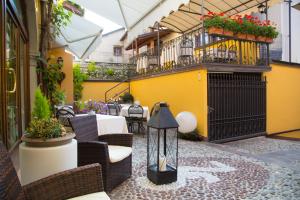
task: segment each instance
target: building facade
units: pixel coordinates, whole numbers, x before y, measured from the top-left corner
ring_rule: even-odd
[[[95,51],[89,55],[88,60],[94,62],[116,63],[128,63],[129,59],[130,53],[129,51],[125,51],[124,46],[124,42],[120,40],[125,33],[126,32],[124,28],[120,28],[122,29],[119,29],[103,35],[101,44],[97,47]]]
[[[1,51],[0,58],[1,64],[0,79],[1,83],[0,96],[0,100],[1,104],[0,109],[0,140],[6,145],[8,149],[12,149],[17,145],[22,133],[29,121],[30,115],[30,106],[31,90],[28,88],[35,87],[36,83],[34,74],[36,65],[31,58],[36,55],[38,44],[37,36],[38,32],[37,24],[38,22],[38,2],[33,0],[24,1],[20,0],[0,0],[0,7],[1,12],[0,19],[0,37],[1,35],[0,43]]]

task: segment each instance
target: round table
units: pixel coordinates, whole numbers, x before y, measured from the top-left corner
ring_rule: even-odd
[[[74,138],[70,143],[58,146],[50,147],[34,147],[26,145],[24,142],[19,145],[20,167],[21,177],[21,184],[24,185],[56,173],[75,168],[77,167],[77,142]]]

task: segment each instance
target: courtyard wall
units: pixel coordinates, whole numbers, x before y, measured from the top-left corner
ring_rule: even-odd
[[[198,69],[196,70],[179,73],[170,74],[153,77],[132,80],[130,83],[130,90],[135,99],[136,100],[140,101],[141,105],[148,106],[150,110],[155,103],[163,101],[168,103],[172,112],[174,116],[183,111],[188,111],[193,113],[197,117],[198,125],[197,129],[202,136],[207,137],[207,71]]]
[[[271,65],[272,69],[270,72],[266,72],[265,75],[267,78],[267,133],[270,134],[297,129],[300,129],[300,65],[292,65],[281,63],[275,63]]]

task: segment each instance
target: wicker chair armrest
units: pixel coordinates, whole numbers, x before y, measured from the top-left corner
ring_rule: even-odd
[[[94,141],[90,141],[88,142],[78,142],[78,165],[81,166],[87,165],[90,164],[97,163],[101,164],[102,169],[105,173],[109,163],[109,158],[108,145],[106,142]]]
[[[24,186],[23,187],[25,194],[27,199],[34,200],[40,200],[41,198],[45,200],[61,200],[75,197],[97,192],[101,192],[104,191],[101,169],[101,165],[97,164],[92,164],[58,173],[39,180]]]
[[[130,133],[125,133],[127,134],[121,133],[117,133],[115,134],[108,134],[100,135],[99,137],[99,141],[104,142],[105,142],[109,145],[116,145],[123,146],[132,147],[133,139],[133,135]]]

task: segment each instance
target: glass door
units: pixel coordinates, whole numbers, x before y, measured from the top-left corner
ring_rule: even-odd
[[[19,108],[19,104],[18,97],[19,99],[18,88],[18,84],[19,80],[18,75],[19,75],[18,62],[18,51],[17,47],[18,41],[18,30],[13,21],[10,15],[7,12],[6,19],[6,66],[5,70],[6,82],[6,111],[7,115],[6,119],[7,133],[7,144],[9,149],[16,143],[19,138],[21,127],[20,128]]]

